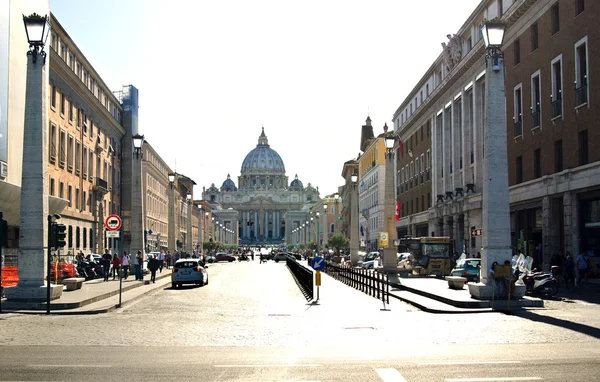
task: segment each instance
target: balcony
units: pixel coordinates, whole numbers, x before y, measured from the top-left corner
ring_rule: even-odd
[[[532,129],[538,128],[540,125],[540,113],[539,111],[535,111],[531,113],[532,121]]]
[[[575,89],[576,105],[576,106],[580,106],[586,104],[587,104],[588,100],[587,85],[585,84],[580,87]]]
[[[560,116],[562,116],[562,99],[558,99],[552,102],[552,118],[556,118]]]
[[[93,189],[97,191],[102,191],[100,192],[106,193],[108,192],[108,188],[107,181],[102,179],[98,177],[95,178],[95,183]]]
[[[518,119],[519,120],[515,119],[514,122],[514,137],[517,137],[522,136],[522,120]]]

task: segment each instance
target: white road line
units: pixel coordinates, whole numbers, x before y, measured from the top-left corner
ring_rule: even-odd
[[[289,367],[320,367],[320,364],[261,364],[247,364],[245,365],[213,365],[213,367],[218,368],[268,368]]]
[[[402,376],[397,369],[393,368],[380,368],[375,370],[377,371],[377,372],[382,381],[387,382],[406,382],[406,381]]]
[[[524,362],[520,361],[483,361],[479,362],[475,361],[454,362],[451,361],[447,362],[430,362],[418,363],[418,365],[430,365],[428,366],[435,365],[475,365],[480,364],[484,365],[489,364],[520,364]]]
[[[78,365],[74,364],[62,365],[49,364],[47,365],[27,365],[27,367],[40,368],[109,368],[113,366],[111,365]]]
[[[540,377],[493,377],[489,378],[457,378],[445,379],[446,382],[488,382],[509,381],[529,381],[542,380],[542,378]]]

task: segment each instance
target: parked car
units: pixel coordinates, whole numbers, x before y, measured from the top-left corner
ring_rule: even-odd
[[[273,259],[276,262],[282,261],[286,261],[289,256],[294,256],[290,253],[284,252],[280,252],[274,255]]]
[[[458,276],[465,277],[468,281],[475,282],[479,282],[480,271],[481,259],[477,258],[468,258],[466,259],[459,259],[454,267],[451,272],[451,276]]]
[[[206,263],[215,263],[217,261],[215,257],[216,256],[209,255],[207,256],[206,257]]]
[[[231,262],[235,261],[235,258],[233,256],[226,253],[217,253],[215,256],[215,260],[216,262],[225,261]]]
[[[185,284],[195,284],[199,286],[203,286],[208,284],[208,275],[206,269],[202,267],[199,259],[181,259],[176,261],[171,274],[172,288],[176,288]]]

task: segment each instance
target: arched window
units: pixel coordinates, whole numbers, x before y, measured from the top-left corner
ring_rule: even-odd
[[[331,233],[335,233],[335,224],[332,223],[330,226],[330,231]]]
[[[75,238],[76,242],[76,246],[78,250],[81,249],[80,242],[80,228],[78,227],[76,227],[76,233]]]
[[[83,248],[86,249],[87,247],[87,229],[85,228],[83,228],[83,235],[82,233],[83,239]]]

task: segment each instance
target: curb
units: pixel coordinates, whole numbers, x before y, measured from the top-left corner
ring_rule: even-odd
[[[446,310],[431,308],[425,305],[419,303],[413,300],[396,295],[397,294],[390,293],[390,296],[414,306],[419,309],[426,312],[434,314],[462,314],[487,313],[491,313],[496,312],[490,308],[468,309],[462,308],[463,310]],[[409,291],[408,291],[410,293],[414,293]],[[456,307],[457,309],[461,308]]]

